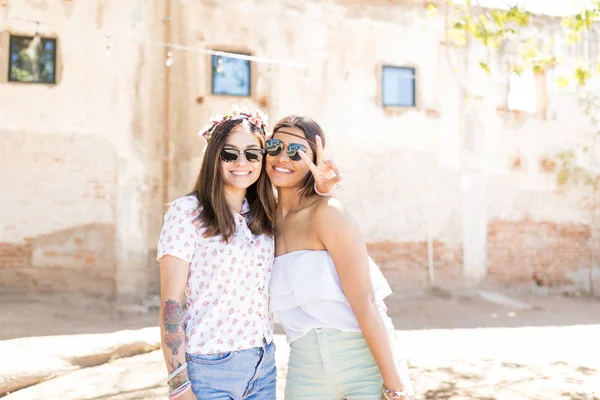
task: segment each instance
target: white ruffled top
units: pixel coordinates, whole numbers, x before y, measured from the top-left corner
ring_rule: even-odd
[[[298,250],[276,257],[269,286],[270,302],[270,309],[275,315],[275,321],[282,325],[287,335],[287,340],[289,344],[307,333],[312,329],[321,328],[334,328],[344,332],[360,332],[360,327],[346,297],[343,292],[335,266],[328,251]],[[382,317],[388,330],[394,329],[391,319],[386,314],[387,309],[383,299],[392,293],[390,286],[376,264],[369,258],[370,274],[374,289],[376,301]]]

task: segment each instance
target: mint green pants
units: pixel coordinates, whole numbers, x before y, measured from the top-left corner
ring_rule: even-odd
[[[312,330],[307,334],[291,343],[285,391],[285,400],[382,400],[382,376],[361,332],[342,332],[338,330],[322,328]],[[390,356],[395,357],[405,382],[409,382],[407,363],[400,355],[395,333],[391,333],[391,342],[395,354]]]

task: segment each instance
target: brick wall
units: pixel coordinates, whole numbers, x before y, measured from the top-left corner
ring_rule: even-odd
[[[4,291],[22,291],[26,290],[40,292],[75,292],[108,298],[114,297],[115,287],[115,264],[114,247],[115,240],[114,225],[91,224],[26,239],[24,244],[4,243],[0,244],[0,285]]]
[[[392,285],[396,286],[411,285],[415,284],[424,285],[428,283],[428,253],[427,242],[389,242],[371,243],[367,244],[369,254],[374,261],[381,269]],[[453,247],[439,241],[433,241],[433,257],[436,280],[449,281],[460,279],[461,271],[462,256],[460,247]]]
[[[0,160],[0,179],[3,187],[10,188],[3,195],[3,206],[0,210],[0,284],[4,290],[21,290],[89,293],[94,295],[109,297],[114,296],[115,247],[114,208],[117,168],[115,149],[105,138],[93,136],[58,134],[39,134],[32,132],[9,132],[0,130],[2,149]]]
[[[2,292],[18,292],[30,290],[34,287],[33,282],[27,278],[26,270],[31,270],[31,256],[32,250],[31,241],[28,240],[23,243],[0,243],[0,287]]]
[[[575,223],[560,224],[547,221],[536,221],[525,219],[517,222],[497,220],[490,222],[488,226],[488,256],[489,264],[488,271],[491,278],[507,283],[516,282],[534,282],[541,286],[552,286],[570,283],[570,274],[587,267],[590,260],[589,240],[591,232],[589,226]]]
[[[5,269],[11,269],[30,266],[32,248],[30,240],[23,243],[0,243],[0,270]]]
[[[581,287],[586,287],[585,282],[576,282],[587,278],[585,274],[575,277],[583,270],[588,268],[591,256],[589,247],[590,227],[584,224],[568,223],[562,224],[546,221],[536,221],[526,219],[519,221],[494,220],[489,223],[487,252],[488,260],[488,280],[508,284],[534,284],[540,286],[558,286],[579,283]],[[423,284],[428,283],[428,258],[427,241],[419,242],[384,242],[367,244],[370,255],[388,278],[398,285]],[[462,280],[462,249],[439,241],[433,241],[433,254],[436,282],[445,283]]]

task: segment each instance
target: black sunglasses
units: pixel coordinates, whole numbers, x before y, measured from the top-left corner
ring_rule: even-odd
[[[223,148],[221,151],[220,157],[223,162],[236,162],[243,151],[245,157],[248,162],[261,162],[264,154],[264,150],[255,148],[247,149],[242,151],[232,148]]]
[[[293,161],[297,161],[301,160],[299,153],[300,150],[307,154],[308,150],[307,147],[301,144],[297,143],[293,143],[286,145],[280,140],[275,138],[271,138],[265,142],[265,148],[267,155],[272,156],[276,156],[280,154],[283,149],[287,146],[287,154],[289,158]]]

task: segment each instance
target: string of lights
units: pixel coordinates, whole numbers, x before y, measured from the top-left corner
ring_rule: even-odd
[[[171,50],[176,50],[190,52],[194,52],[204,54],[239,59],[259,63],[276,64],[291,67],[309,69],[321,69],[322,65],[318,64],[279,59],[267,57],[263,57],[211,49],[157,41],[136,37],[132,35],[125,36],[121,35],[117,39],[124,39],[134,41],[145,44],[164,48],[168,50],[167,56],[171,61],[167,60],[166,63],[172,64],[173,55]],[[9,17],[8,20],[18,21],[36,25],[36,35],[38,35],[40,24],[57,28],[68,28],[67,26],[45,21],[28,19],[17,17]],[[103,33],[106,40],[106,55],[110,57],[114,41],[116,37],[110,33]],[[98,34],[98,31],[93,32]]]
[[[354,72],[356,72],[356,68],[345,67],[339,68],[328,66],[324,66],[324,62],[318,63],[313,63],[250,55],[205,48],[151,40],[144,38],[137,37],[131,34],[127,35],[114,36],[112,33],[93,30],[91,34],[99,34],[105,36],[105,56],[110,57],[113,51],[115,40],[129,40],[142,44],[164,48],[166,50],[165,55],[165,66],[168,67],[172,66],[175,60],[174,51],[192,52],[221,57],[225,57],[249,61],[256,63],[269,64],[283,66],[293,68],[303,69],[306,78],[315,72],[313,71],[337,72],[343,75],[344,81],[348,81],[350,75]],[[41,20],[28,19],[16,16],[10,16],[5,20],[27,23],[35,26],[35,36],[40,34],[40,25],[49,26],[56,28],[69,29],[69,26]],[[506,83],[508,79],[509,74],[501,74],[492,72],[488,74],[488,78],[495,82]],[[561,61],[560,66],[573,69],[577,68],[579,64],[566,61]],[[414,75],[407,71],[405,74],[407,79],[415,79]],[[133,25],[139,27],[139,23]]]

